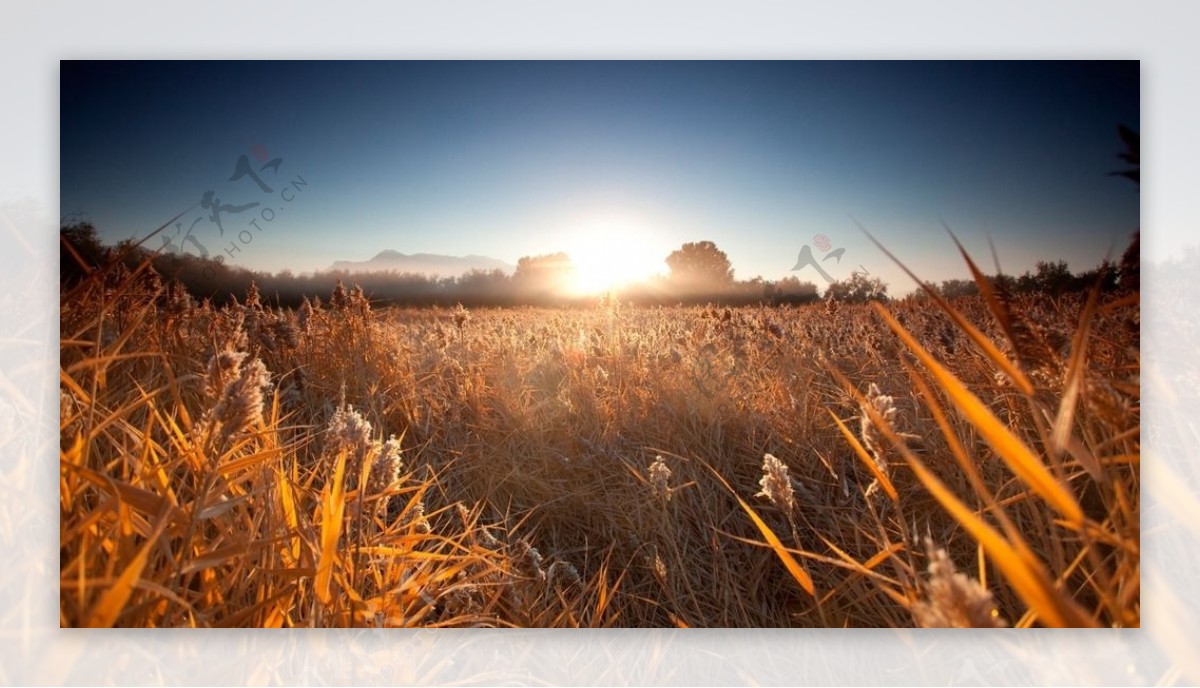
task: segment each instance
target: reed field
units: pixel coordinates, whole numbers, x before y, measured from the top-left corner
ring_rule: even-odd
[[[392,308],[375,304],[351,283],[294,310],[271,307],[256,293],[223,308],[199,302],[144,267],[99,271],[61,294],[60,626],[181,627],[683,627],[1140,626],[1139,480],[1139,309],[1137,293],[1009,294],[976,273],[982,294],[946,301],[936,291],[880,304],[825,302],[796,307],[634,307],[615,299],[575,308]]]

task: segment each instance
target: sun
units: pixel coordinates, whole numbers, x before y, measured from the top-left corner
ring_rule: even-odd
[[[666,271],[665,258],[667,253],[660,247],[653,232],[640,224],[617,220],[595,220],[580,228],[573,237],[567,251],[575,270],[571,292],[583,295],[596,294],[616,289]]]

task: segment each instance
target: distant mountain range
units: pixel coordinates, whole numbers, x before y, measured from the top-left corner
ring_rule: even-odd
[[[361,272],[391,271],[435,275],[440,277],[457,276],[473,270],[489,271],[498,269],[510,274],[514,271],[515,266],[490,257],[471,255],[463,257],[421,253],[408,255],[392,250],[384,250],[367,261],[336,261],[330,269],[336,271]]]

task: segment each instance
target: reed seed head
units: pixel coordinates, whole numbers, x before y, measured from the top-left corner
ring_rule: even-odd
[[[655,497],[664,501],[670,501],[673,490],[669,486],[669,482],[673,472],[666,465],[661,455],[659,455],[649,469],[649,481]]]
[[[401,455],[402,450],[400,440],[393,435],[383,444],[379,454],[372,466],[367,486],[368,494],[379,494],[398,479],[403,467]]]
[[[789,513],[795,508],[794,490],[788,472],[787,466],[774,455],[768,453],[764,455],[763,468],[763,474],[760,480],[761,491],[755,495],[765,497],[777,507]]]
[[[205,392],[209,399],[214,401],[219,400],[227,385],[237,378],[240,373],[241,365],[247,354],[243,352],[226,349],[210,357],[205,374]]]
[[[886,439],[880,429],[876,426],[867,410],[867,405],[874,409],[890,426],[895,418],[897,410],[892,396],[883,394],[875,383],[871,383],[865,396],[866,403],[861,410],[860,419],[861,436],[865,447],[870,451],[881,469],[886,469],[885,453],[886,447]]]
[[[241,367],[236,378],[225,385],[220,399],[212,410],[212,419],[220,424],[222,441],[248,430],[262,422],[262,410],[264,399],[264,391],[271,386],[269,373],[261,360],[255,358],[248,365]]]
[[[350,405],[343,404],[338,407],[327,426],[327,448],[334,453],[344,450],[350,453],[351,458],[360,459],[371,448],[371,424],[356,410]]]
[[[928,628],[996,628],[1008,626],[995,608],[991,593],[980,586],[978,582],[959,572],[945,550],[941,548],[935,549],[930,539],[926,538],[926,546],[929,558],[928,580],[925,584],[925,598],[913,604],[912,612],[917,625]]]

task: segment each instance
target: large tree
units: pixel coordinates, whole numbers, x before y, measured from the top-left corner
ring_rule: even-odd
[[[68,284],[73,284],[103,263],[104,248],[99,240],[96,228],[92,223],[84,221],[61,224],[60,229],[60,282]]]
[[[938,288],[942,295],[947,298],[953,298],[967,296],[974,296],[979,294],[979,289],[977,283],[972,280],[955,278],[943,280]]]
[[[568,255],[560,252],[552,254],[522,257],[518,261],[513,277],[513,284],[524,298],[544,299],[563,292],[570,287],[574,277],[575,269]]]
[[[733,282],[733,272],[728,256],[711,241],[685,243],[681,248],[671,253],[666,259],[670,272],[671,281],[681,286],[711,288],[727,286]]]
[[[825,294],[825,299],[857,303],[864,303],[870,301],[888,301],[887,285],[880,278],[873,278],[855,271],[848,280],[832,282],[827,288]]]
[[[820,298],[816,284],[808,281],[801,281],[797,276],[791,275],[781,279],[773,285],[772,294],[767,295],[779,303],[806,303],[816,301]]]

